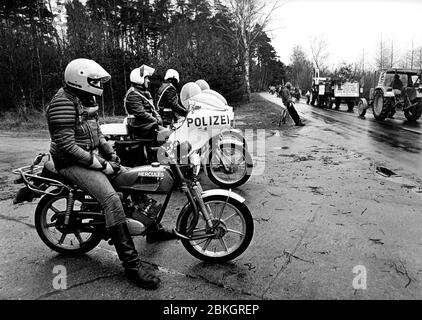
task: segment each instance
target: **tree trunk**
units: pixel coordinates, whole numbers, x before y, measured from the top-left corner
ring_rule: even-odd
[[[115,109],[114,94],[112,82],[112,78],[110,81],[111,94],[112,106],[112,115],[115,116]]]
[[[246,89],[246,100],[249,104],[251,96],[250,79],[250,50],[247,39],[246,31],[242,28],[241,32],[244,50],[244,55],[243,59],[245,71],[244,77]]]
[[[40,57],[39,50],[38,46],[36,50],[37,52],[38,61],[39,67],[40,80],[41,90],[41,94],[42,110],[43,110],[45,105],[44,96],[44,88],[43,81],[42,64]]]

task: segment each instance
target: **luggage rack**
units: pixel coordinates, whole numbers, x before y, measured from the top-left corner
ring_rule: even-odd
[[[25,166],[12,170],[12,174],[13,173],[21,176],[17,180],[16,178],[15,183],[23,183],[32,191],[36,193],[49,195],[56,196],[62,193],[63,189],[69,189],[71,188],[57,180],[44,177],[40,176],[43,170],[44,166],[40,165],[39,164],[46,155],[50,158],[49,154],[41,153],[40,152],[34,160],[32,165]],[[50,187],[59,187],[58,191],[50,191],[46,190]]]

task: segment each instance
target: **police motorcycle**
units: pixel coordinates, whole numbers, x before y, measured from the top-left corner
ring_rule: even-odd
[[[191,154],[196,154],[200,156],[202,166],[210,180],[217,185],[224,188],[235,188],[245,183],[250,178],[253,168],[252,158],[247,149],[246,141],[240,131],[232,128],[234,116],[232,107],[225,105],[214,93],[204,92],[196,84],[191,82],[184,85],[181,91],[181,102],[189,110],[188,115],[172,125],[170,132],[163,135],[158,134],[158,143],[167,143],[177,141],[188,141],[192,147]],[[157,142],[150,139],[140,139],[134,135],[127,124],[127,118],[121,123],[114,123],[101,125],[101,131],[108,139],[114,141],[114,149],[124,165],[133,166],[151,163],[155,161],[161,162],[157,153],[159,147],[155,146]]]
[[[131,236],[144,236],[148,231],[162,220],[171,196],[175,190],[180,190],[187,196],[187,201],[179,213],[173,230],[187,251],[200,260],[211,262],[221,262],[231,260],[242,254],[250,244],[254,230],[252,215],[245,203],[245,199],[230,190],[216,189],[204,191],[197,179],[199,160],[196,156],[191,157],[189,164],[182,164],[181,157],[177,157],[180,151],[190,147],[188,143],[180,144],[177,141],[164,149],[168,161],[165,165],[158,163],[131,168],[117,166],[115,175],[109,179],[121,198]],[[20,176],[15,182],[26,185],[18,192],[14,202],[32,201],[36,198],[41,198],[35,210],[35,227],[40,238],[48,247],[57,252],[67,254],[82,254],[88,252],[97,246],[101,240],[111,240],[106,227],[105,217],[99,204],[95,198],[78,187],[70,183],[54,169],[54,165],[48,154],[39,154],[30,165],[12,171]],[[149,212],[148,205],[140,200],[148,194],[166,196],[164,201],[158,212]],[[39,165],[46,156],[49,158],[43,164]]]

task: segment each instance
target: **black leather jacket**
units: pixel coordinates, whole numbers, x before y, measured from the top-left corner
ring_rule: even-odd
[[[165,82],[161,86],[158,91],[158,100],[157,105],[160,114],[163,120],[164,126],[171,124],[175,120],[175,116],[178,115],[182,116],[186,116],[188,112],[183,106],[179,104],[178,94],[176,88],[169,82]]]

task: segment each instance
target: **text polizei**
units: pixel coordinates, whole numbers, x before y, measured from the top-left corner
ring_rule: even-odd
[[[225,125],[230,125],[230,117],[227,115],[209,115],[211,116],[206,116],[191,118],[187,118],[187,122],[189,128],[191,126],[202,127],[212,126]]]

